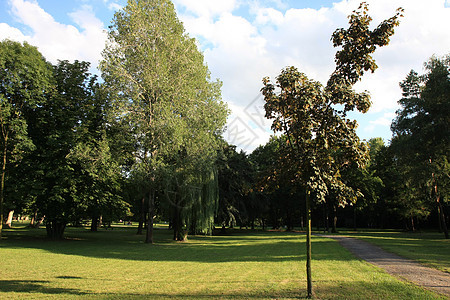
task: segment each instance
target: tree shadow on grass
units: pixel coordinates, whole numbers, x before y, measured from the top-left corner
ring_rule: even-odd
[[[0,292],[4,292],[29,293],[56,294],[61,294],[84,295],[88,295],[88,293],[78,290],[74,289],[60,288],[56,288],[45,286],[51,281],[35,280],[0,280]]]
[[[210,263],[233,262],[275,262],[298,261],[304,260],[306,251],[303,236],[297,233],[269,232],[247,233],[229,236],[217,236],[210,237],[198,236],[190,237],[189,242],[171,242],[171,232],[164,230],[155,231],[155,239],[157,243],[153,245],[143,243],[143,236],[137,236],[132,230],[120,230],[96,232],[90,232],[79,230],[69,231],[68,239],[60,241],[47,240],[44,236],[35,235],[34,237],[22,232],[20,236],[11,235],[0,247],[10,248],[28,248],[44,250],[52,253],[100,258],[147,261],[198,262]],[[330,260],[345,261],[357,259],[340,246],[335,240],[313,237],[313,256],[315,260]]]

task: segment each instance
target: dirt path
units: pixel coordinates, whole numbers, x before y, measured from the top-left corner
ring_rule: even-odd
[[[432,268],[426,267],[416,262],[399,256],[385,251],[379,247],[359,239],[343,236],[317,234],[317,236],[331,238],[336,240],[356,256],[370,263],[383,269],[390,274],[402,279],[421,286],[425,288],[441,294],[450,298],[450,274]]]

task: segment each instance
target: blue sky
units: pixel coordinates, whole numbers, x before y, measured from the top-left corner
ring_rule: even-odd
[[[273,79],[284,67],[293,65],[310,78],[325,83],[334,67],[334,55],[336,51],[330,43],[331,34],[337,28],[347,26],[347,16],[360,5],[358,0],[248,0],[174,0],[175,7],[189,34],[197,38],[213,77],[223,80],[222,95],[232,112],[228,120],[228,129],[224,136],[230,142],[249,152],[257,146],[266,142],[271,134],[269,121],[264,119],[263,100],[259,92],[262,85],[261,80],[266,75]],[[359,122],[358,134],[363,140],[381,136],[387,143],[391,137],[389,127],[398,105],[401,94],[398,84],[412,68],[422,73],[423,63],[434,54],[440,56],[450,53],[450,0],[369,0],[369,13],[373,18],[373,26],[395,14],[395,8],[403,7],[406,13],[389,46],[378,49],[375,55],[379,68],[374,74],[368,74],[355,86],[358,91],[366,90],[370,92],[373,104],[368,113],[351,115]],[[115,11],[126,4],[124,0],[3,0],[0,3],[0,39],[8,38],[20,41],[27,41],[38,48],[48,60],[54,63],[59,59],[90,61],[95,73],[106,38],[105,30],[110,23]]]

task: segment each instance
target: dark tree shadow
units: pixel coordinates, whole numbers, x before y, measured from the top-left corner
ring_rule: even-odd
[[[88,293],[78,290],[74,289],[58,288],[47,287],[46,284],[50,283],[50,281],[34,280],[0,280],[0,292],[16,292],[31,293],[54,294],[64,294],[83,295],[87,295]]]
[[[132,229],[119,229],[112,231],[90,232],[79,229],[69,231],[65,240],[57,241],[47,240],[44,235],[26,233],[22,232],[18,235],[9,235],[0,247],[17,248],[32,248],[60,254],[84,256],[88,257],[148,261],[197,262],[215,263],[226,262],[271,262],[300,261],[305,259],[306,248],[303,237],[300,233],[284,232],[245,232],[228,236],[215,236],[211,237],[199,236],[190,236],[188,242],[175,242],[171,240],[172,233],[167,230],[161,230],[155,231],[155,245],[144,244],[142,236],[137,236]],[[357,259],[333,240],[313,237],[313,256],[315,260],[325,260],[348,261]]]

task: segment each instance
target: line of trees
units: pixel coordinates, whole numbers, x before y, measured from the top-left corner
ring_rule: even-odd
[[[7,40],[0,42],[0,113],[2,164],[0,199],[0,214],[3,222],[4,212],[13,210],[33,215],[32,225],[43,217],[48,236],[55,239],[62,238],[67,224],[78,224],[84,219],[91,219],[91,230],[96,231],[100,220],[107,222],[130,215],[133,204],[139,199],[140,230],[147,223],[146,242],[153,243],[153,221],[156,216],[165,214],[171,223],[175,240],[184,240],[187,233],[211,233],[218,206],[218,186],[217,155],[228,112],[226,105],[221,100],[221,81],[212,81],[207,67],[194,39],[189,37],[178,19],[172,2],[165,0],[143,1],[135,0],[116,13],[109,31],[109,37],[100,66],[103,79],[101,83],[89,73],[89,63],[61,61],[56,65],[49,64],[35,47]]]
[[[321,200],[312,203],[313,227],[335,233],[338,227],[359,228],[399,228],[414,231],[420,228],[437,228],[447,239],[450,210],[449,204],[450,170],[449,159],[450,151],[450,56],[440,57],[432,57],[425,64],[425,73],[421,75],[412,70],[400,84],[404,95],[399,101],[400,107],[391,125],[393,137],[388,146],[381,138],[373,138],[360,144],[361,149],[368,149],[363,167],[356,164],[353,158],[343,162],[345,168],[341,168],[337,174],[342,182],[353,190],[352,194],[346,194],[342,197],[331,188],[331,183],[324,184],[325,191]],[[233,214],[233,219],[240,226],[268,226],[290,230],[296,227],[306,227],[305,202],[297,200],[306,194],[305,185],[297,181],[294,173],[304,169],[294,165],[302,161],[295,156],[294,162],[285,158],[290,155],[286,147],[291,147],[292,137],[284,134],[278,136],[273,136],[268,143],[257,148],[250,155],[234,152],[230,157],[230,161],[240,158],[238,163],[233,163],[235,172],[245,169],[245,177],[237,177],[236,183],[242,182],[235,190],[245,190],[244,195],[235,200],[234,205],[224,205],[221,209],[228,209],[228,215]],[[285,69],[281,76],[295,76],[299,74],[293,69]],[[330,159],[338,159],[337,154],[341,155],[342,147],[338,145],[336,152]],[[313,141],[320,143],[318,134]],[[223,203],[231,203],[225,196]],[[233,174],[233,171],[226,169],[227,174]],[[251,216],[247,211],[251,207]],[[319,190],[315,186],[314,193]],[[219,176],[219,180],[226,180]]]
[[[355,109],[366,112],[370,105],[368,94],[356,94],[351,87],[367,71],[375,71],[376,65],[371,56],[376,47],[387,44],[402,12],[383,22],[374,31],[369,31],[370,18],[364,3],[350,18],[349,30],[339,29],[333,35],[333,43],[343,49],[336,54],[336,70],[325,87],[292,68],[283,69],[275,85],[265,78],[263,91],[266,101],[267,117],[274,119],[273,129],[283,132],[248,155],[225,142],[221,137],[228,111],[220,96],[221,82],[212,80],[202,54],[177,17],[172,3],[167,0],[129,1],[125,8],[116,13],[109,31],[109,37],[100,66],[103,81],[90,74],[89,63],[61,61],[52,66],[33,45],[5,40],[0,43],[0,112],[2,167],[0,194],[1,227],[9,211],[32,216],[32,225],[39,226],[42,219],[51,238],[61,238],[67,224],[77,225],[89,219],[94,232],[100,224],[122,219],[139,222],[138,233],[142,235],[146,227],[146,242],[153,243],[153,220],[168,221],[176,240],[184,240],[188,234],[211,234],[216,224],[224,229],[235,226],[286,228],[307,227],[309,218],[305,212],[307,201],[299,201],[308,195],[317,200],[309,203],[313,226],[333,232],[338,226],[357,227],[404,227],[413,231],[419,226],[438,226],[448,238],[449,194],[449,79],[450,57],[432,58],[426,63],[426,73],[422,75],[412,71],[402,83],[403,97],[399,102],[401,107],[392,125],[393,139],[388,146],[378,137],[362,143],[355,133],[356,124],[346,118],[347,112]]]

